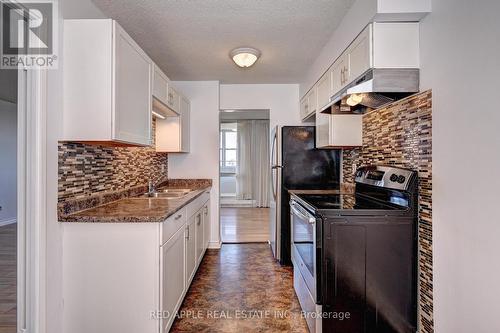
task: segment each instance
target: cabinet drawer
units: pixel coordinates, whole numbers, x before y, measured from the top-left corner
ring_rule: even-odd
[[[182,208],[171,216],[161,224],[161,244],[163,244],[171,238],[176,232],[178,230],[185,224],[187,219],[186,208]]]

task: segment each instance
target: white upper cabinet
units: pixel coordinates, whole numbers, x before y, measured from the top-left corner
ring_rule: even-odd
[[[179,110],[179,116],[167,117],[164,119],[156,119],[156,151],[159,152],[182,153],[188,153],[190,150],[190,101],[182,95],[177,95]]]
[[[300,112],[301,118],[302,120],[306,120],[312,116],[313,115],[314,115],[317,109],[317,100],[316,87],[313,87],[300,102]]]
[[[161,70],[157,65],[154,66],[153,87],[153,96],[161,102],[166,105],[168,105],[168,84],[169,80],[168,78]]]
[[[305,119],[307,114],[308,114],[308,102],[307,95],[300,100],[300,117],[303,121]]]
[[[324,107],[328,105],[333,92],[332,77],[332,71],[329,69],[321,78],[318,82],[316,92],[317,90],[317,106],[318,110],[316,111],[321,111]]]
[[[346,85],[348,81],[349,61],[348,56],[344,54],[339,58],[335,62],[332,66],[332,95],[337,92]]]
[[[331,114],[329,118],[328,144],[326,146],[330,148],[349,148],[362,146],[362,115],[342,114]]]
[[[373,68],[420,68],[419,53],[419,23],[413,22],[407,23],[373,23],[372,27],[373,31],[372,44],[373,42]]]
[[[346,54],[349,60],[349,74],[347,80],[349,82],[357,79],[361,75],[365,72],[372,67],[372,51],[371,49],[372,45],[371,41],[372,35],[372,25],[368,25],[363,31],[355,40],[350,46],[347,50]]]
[[[345,87],[361,76],[371,68],[419,68],[419,24],[416,22],[386,22],[382,23],[372,23],[366,26],[365,28],[334,62],[329,71],[331,76],[332,84],[330,98],[338,93]],[[326,83],[323,75],[311,90],[302,98],[303,106],[307,106],[307,111],[301,106],[301,116],[303,120],[305,114],[310,114],[311,106],[307,104],[308,100],[303,99],[308,97],[308,94],[316,88],[318,92],[318,108],[320,112],[325,105],[324,102],[327,98],[324,96]]]
[[[171,84],[169,84],[168,89],[168,94],[167,105],[174,111],[178,113],[179,113],[180,106],[180,102],[179,98],[180,96],[179,94]]]
[[[103,142],[115,142],[119,144],[142,145],[151,145],[152,77],[153,63],[147,55],[115,21],[108,19],[97,19],[95,20],[65,20],[63,49],[64,55],[64,95],[63,140],[72,141]]]

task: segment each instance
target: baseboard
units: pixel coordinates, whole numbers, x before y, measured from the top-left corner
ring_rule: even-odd
[[[218,241],[219,242],[214,242],[210,241],[208,247],[210,249],[220,249],[222,244],[222,242]]]
[[[16,223],[17,221],[17,219],[15,218],[11,219],[9,219],[0,221],[0,227],[3,226],[4,226]]]

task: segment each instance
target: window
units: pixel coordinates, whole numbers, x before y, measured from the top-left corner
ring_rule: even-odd
[[[236,171],[237,161],[237,134],[236,123],[221,123],[220,142],[220,163],[221,171],[229,173],[233,173]]]

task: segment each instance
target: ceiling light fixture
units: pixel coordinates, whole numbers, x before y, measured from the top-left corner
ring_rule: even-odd
[[[252,48],[247,47],[243,47],[241,48],[237,48],[231,51],[230,54],[231,59],[240,67],[245,68],[251,67],[257,60],[259,58],[261,54],[259,50]]]

